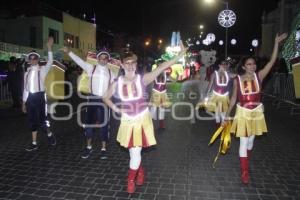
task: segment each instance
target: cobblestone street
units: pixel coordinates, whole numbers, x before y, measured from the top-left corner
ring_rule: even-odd
[[[166,129],[157,131],[156,136],[159,145],[143,151],[143,164],[146,170],[146,183],[142,186],[138,186],[136,192],[130,196],[126,191],[127,184],[126,180],[129,160],[128,152],[119,146],[116,140],[117,123],[112,123],[111,140],[108,146],[108,160],[100,160],[100,143],[98,139],[94,142],[94,151],[91,157],[87,159],[81,159],[80,154],[84,146],[84,139],[83,130],[76,124],[76,115],[69,121],[52,121],[52,129],[57,138],[57,145],[49,148],[45,135],[38,135],[40,150],[33,152],[27,152],[23,149],[32,139],[26,123],[26,116],[6,108],[0,110],[0,123],[1,127],[0,142],[0,199],[41,200],[67,199],[90,200],[123,200],[127,199],[186,200],[204,199],[213,200],[217,199],[278,200],[293,200],[300,199],[300,153],[299,148],[300,134],[300,115],[291,116],[288,109],[284,108],[277,110],[272,105],[271,99],[265,99],[265,112],[269,133],[255,139],[253,155],[250,162],[250,185],[244,186],[240,180],[240,175],[238,151],[239,140],[232,137],[232,144],[228,154],[220,156],[214,168],[211,166],[218,149],[219,140],[209,148],[208,143],[215,130],[214,121],[192,120],[173,120],[169,111],[167,115]],[[189,116],[188,106],[177,106],[175,112],[181,116]]]

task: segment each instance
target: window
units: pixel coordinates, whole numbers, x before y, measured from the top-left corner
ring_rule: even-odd
[[[75,48],[79,48],[79,37],[77,35],[75,38]]]
[[[37,46],[37,38],[36,40],[37,32],[36,27],[32,26],[31,25],[29,32],[30,30],[29,35],[30,39],[29,37],[30,45],[29,43],[30,47],[36,48]]]
[[[64,33],[64,45],[68,46],[69,47],[74,48],[74,45],[75,41],[74,40],[74,36],[68,33]]]
[[[59,42],[59,31],[58,31],[54,29],[49,28],[49,38],[50,36],[53,37],[55,45],[56,44],[60,43]]]

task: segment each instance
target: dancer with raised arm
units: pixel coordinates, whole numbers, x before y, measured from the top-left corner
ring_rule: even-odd
[[[187,49],[183,46],[181,41],[181,50],[178,55],[169,61],[160,64],[154,71],[147,73],[142,76],[136,73],[137,65],[137,57],[134,53],[129,53],[123,56],[122,62],[125,75],[121,76],[110,86],[104,99],[105,103],[116,112],[121,114],[121,122],[117,136],[117,140],[120,144],[122,146],[129,149],[130,159],[128,176],[127,181],[128,181],[127,190],[128,193],[134,193],[135,189],[135,185],[141,185],[144,183],[145,171],[141,164],[141,151],[143,147],[148,147],[156,144],[151,116],[148,107],[148,103],[144,97],[145,89],[148,84],[149,84],[167,68],[172,65],[184,55]],[[121,107],[119,107],[110,100],[113,95],[120,99],[121,103]]]
[[[23,98],[22,111],[27,114],[29,122],[30,129],[32,133],[32,143],[24,150],[29,151],[33,151],[38,149],[37,141],[37,137],[38,129],[41,128],[43,132],[47,134],[48,139],[48,143],[53,146],[56,145],[56,140],[54,134],[50,130],[50,123],[47,117],[47,106],[46,104],[47,100],[45,90],[45,79],[51,67],[52,67],[53,59],[52,47],[53,43],[53,38],[49,37],[47,44],[48,52],[48,60],[45,66],[39,66],[40,55],[33,51],[28,54],[28,61],[30,66],[27,71],[24,75],[24,83]]]
[[[233,91],[232,96],[230,102],[229,108],[226,114],[226,118],[228,118],[237,100],[238,100],[236,111],[232,124],[231,128],[231,132],[235,134],[235,136],[240,138],[240,144],[239,151],[241,174],[241,179],[244,184],[249,184],[249,161],[254,142],[255,136],[261,135],[267,131],[267,129],[263,111],[263,106],[261,102],[261,84],[264,79],[270,71],[272,67],[276,60],[278,53],[278,49],[279,43],[287,37],[285,33],[281,35],[276,35],[275,41],[273,49],[272,55],[268,63],[264,66],[262,70],[256,72],[257,67],[255,58],[250,56],[246,57],[241,60],[241,67],[243,71],[243,74],[237,76],[233,84]],[[226,126],[227,122],[228,121],[224,121],[222,126]]]
[[[107,154],[106,152],[107,148],[107,143],[109,140],[109,134],[108,125],[109,115],[109,111],[107,107],[103,102],[102,98],[104,94],[107,90],[109,85],[114,79],[113,75],[107,65],[110,58],[110,54],[105,50],[97,52],[97,56],[98,64],[94,65],[84,61],[79,57],[72,52],[65,46],[62,50],[69,55],[71,59],[85,71],[86,71],[90,79],[90,93],[87,99],[87,106],[85,116],[85,125],[84,123],[86,142],[87,144],[82,153],[81,158],[85,159],[89,157],[93,150],[92,145],[92,141],[93,135],[95,128],[100,127],[100,133],[99,133],[102,142],[101,147],[100,159],[107,159]]]

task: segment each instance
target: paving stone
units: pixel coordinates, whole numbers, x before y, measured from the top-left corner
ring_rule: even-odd
[[[123,192],[117,192],[115,193],[115,197],[120,198],[128,198],[129,196],[129,194],[128,193],[124,191],[125,192],[121,191]]]
[[[37,196],[31,195],[21,194],[23,195],[18,195],[18,198],[16,199],[25,200],[36,200],[40,198]]]
[[[51,196],[54,191],[52,190],[38,190],[35,194],[35,195],[40,196]]]
[[[8,196],[10,193],[8,192],[0,192],[0,198],[4,198]]]
[[[169,200],[170,198],[170,196],[168,195],[156,195],[155,198],[155,200]]]
[[[90,195],[85,199],[88,200],[100,200],[103,198],[101,196],[91,195]]]
[[[52,196],[52,197],[57,198],[64,198],[65,197],[67,193],[65,192],[57,191],[53,193]]]
[[[84,199],[89,195],[85,194],[72,193],[68,193],[65,197],[67,199],[72,199],[79,200]]]
[[[150,194],[158,194],[159,189],[157,188],[147,187],[146,192]]]

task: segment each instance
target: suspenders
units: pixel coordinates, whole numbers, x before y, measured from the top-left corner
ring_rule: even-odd
[[[111,71],[108,67],[109,75],[109,85],[111,82]]]
[[[95,64],[91,75],[90,82],[91,94],[93,94],[93,92],[92,85],[93,87],[92,83],[93,79],[93,75],[95,71],[96,67],[96,66]],[[108,67],[109,75],[109,84],[111,81],[111,71]]]
[[[96,67],[96,66],[95,64],[92,72],[91,76],[90,80],[91,78],[90,82],[91,94],[93,94],[93,90],[92,87],[93,89],[92,85],[93,87],[92,83],[93,79],[93,75],[95,71]]]
[[[29,70],[26,76],[25,81],[25,87],[30,93],[30,90],[28,85],[28,81],[29,75],[32,70],[33,69],[29,69]],[[41,84],[40,86],[41,82],[40,84],[41,79],[40,74],[40,69],[38,69],[38,80],[37,78],[38,86],[38,91],[36,92],[40,92],[41,90]],[[30,83],[33,84],[33,82]],[[31,76],[32,78],[32,75]]]
[[[41,91],[40,80],[40,70],[38,70],[38,85],[39,93]]]
[[[28,91],[29,91],[28,84],[28,78],[29,74],[31,71],[31,70],[30,68],[26,75],[25,82],[25,87],[27,90]]]

